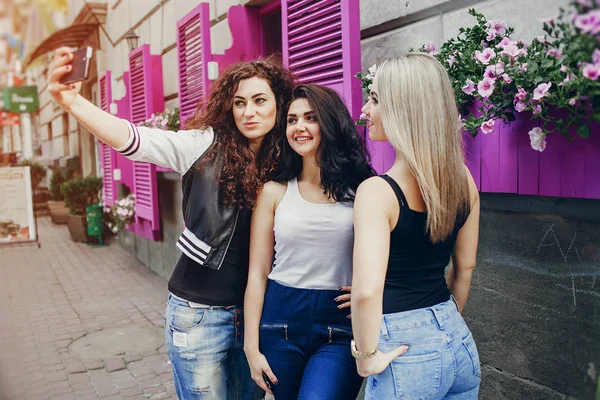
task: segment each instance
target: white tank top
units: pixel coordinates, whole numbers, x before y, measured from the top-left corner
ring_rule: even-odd
[[[353,229],[353,203],[318,204],[309,202],[302,198],[299,191],[297,180],[293,179],[287,183],[286,193],[276,209],[274,218],[275,260],[269,278],[281,284],[297,288],[329,290],[338,290],[341,286],[350,285],[352,276],[352,261],[354,234]]]

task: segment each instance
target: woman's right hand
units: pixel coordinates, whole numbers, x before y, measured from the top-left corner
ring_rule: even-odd
[[[63,108],[68,109],[77,96],[81,88],[81,82],[72,83],[67,85],[60,83],[60,79],[66,74],[71,71],[71,65],[69,64],[73,58],[73,54],[68,47],[62,47],[55,50],[53,59],[49,67],[47,75],[48,91],[54,100]]]
[[[269,384],[264,378],[266,376],[271,383],[276,385],[278,382],[276,377],[272,371],[265,356],[261,352],[256,351],[251,354],[246,353],[246,355],[249,365],[251,373],[251,377],[260,388],[264,390],[269,394],[274,395]]]

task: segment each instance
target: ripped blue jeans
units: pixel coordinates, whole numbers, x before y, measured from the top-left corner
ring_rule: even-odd
[[[189,303],[170,294],[165,317],[166,349],[172,364],[175,388],[179,399],[191,400],[195,399],[226,400],[255,400],[264,398],[264,393],[251,378],[246,358],[243,349],[243,313],[241,307],[219,307],[191,308]]]

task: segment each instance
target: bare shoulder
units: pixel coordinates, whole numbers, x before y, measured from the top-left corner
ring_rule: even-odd
[[[262,189],[259,195],[259,201],[266,202],[272,204],[276,207],[284,196],[287,189],[287,183],[280,183],[272,181],[269,181],[264,184]]]
[[[466,165],[464,165],[465,170],[468,181],[469,187],[469,193],[472,206],[478,200],[479,196],[479,191],[470,171]]]
[[[386,211],[388,208],[391,202],[395,197],[393,189],[390,184],[380,177],[375,176],[367,179],[360,184],[357,190],[355,201],[355,206],[377,207],[382,211]]]

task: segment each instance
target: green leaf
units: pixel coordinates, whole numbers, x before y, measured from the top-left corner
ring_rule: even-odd
[[[599,113],[593,114],[591,117],[591,119],[597,122],[600,122],[600,111]]]
[[[589,138],[590,134],[590,132],[589,127],[585,125],[581,125],[577,130],[577,135],[585,139]]]

